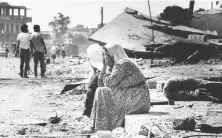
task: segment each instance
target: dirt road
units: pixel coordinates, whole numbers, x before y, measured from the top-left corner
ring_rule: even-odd
[[[9,137],[16,136],[20,134],[21,130],[25,130],[24,134],[28,135],[32,134],[37,135],[43,134],[58,135],[62,135],[75,133],[86,125],[87,118],[81,118],[82,107],[82,103],[85,95],[75,95],[75,93],[70,93],[62,95],[59,95],[62,89],[66,83],[71,81],[70,77],[59,76],[54,77],[50,76],[45,79],[35,79],[33,74],[29,75],[30,79],[25,79],[19,78],[18,69],[19,59],[7,59],[1,58],[0,61],[2,67],[0,71],[0,137],[8,136]],[[57,124],[48,123],[48,119],[51,117],[56,117],[56,112],[60,118],[61,116],[61,122]],[[29,125],[35,123],[46,123],[48,124],[46,126],[34,125]]]
[[[20,78],[18,74],[19,70],[19,58],[0,58],[0,62],[1,66],[0,71],[0,137],[16,137],[19,135],[58,135],[75,134],[82,128],[87,125],[88,119],[81,116],[85,94],[76,95],[75,90],[63,95],[58,95],[66,83],[73,81],[77,78],[86,78],[90,76],[91,69],[87,62],[81,61],[74,59],[59,59],[56,64],[47,66],[47,72],[48,78],[44,79],[39,78],[35,79],[33,74],[31,74],[29,79]],[[150,81],[163,81],[174,76],[188,76],[202,78],[200,77],[213,76],[217,76],[221,75],[222,69],[222,65],[198,65],[178,66],[163,68],[164,67],[150,68],[146,64],[141,66],[143,73],[148,77],[158,76]],[[48,119],[57,115],[62,118],[58,124],[49,123]],[[155,94],[151,94],[151,98],[155,99]],[[32,125],[34,124],[40,124],[38,125]]]

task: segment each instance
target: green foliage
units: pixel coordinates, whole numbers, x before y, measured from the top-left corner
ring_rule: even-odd
[[[57,40],[61,40],[61,38],[68,30],[68,23],[69,25],[71,21],[70,20],[69,16],[65,16],[61,13],[57,13],[59,14],[56,16],[54,16],[54,20],[50,22],[49,23],[48,25],[52,28],[54,33],[55,33],[56,37]]]
[[[189,9],[184,9],[178,6],[170,6],[166,7],[163,11],[164,12],[160,14],[160,18],[163,20],[170,21],[172,24],[177,25],[188,25],[190,21]]]

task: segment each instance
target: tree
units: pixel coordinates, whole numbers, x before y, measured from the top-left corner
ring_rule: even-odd
[[[68,31],[68,24],[72,23],[71,22],[69,16],[65,16],[61,13],[57,13],[59,14],[56,16],[54,16],[54,20],[48,23],[50,24],[48,24],[53,30],[53,31],[55,34],[57,40],[61,40],[62,36]]]
[[[184,9],[178,6],[170,6],[166,7],[163,11],[164,12],[160,14],[160,18],[163,20],[170,21],[172,24],[177,25],[188,25],[190,21],[189,9]]]

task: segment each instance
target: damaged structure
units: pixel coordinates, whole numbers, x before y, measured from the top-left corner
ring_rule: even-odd
[[[180,25],[173,25],[166,21],[155,18],[152,19],[136,10],[127,7],[124,11],[115,18],[92,35],[89,39],[94,42],[104,45],[107,43],[114,42],[122,45],[129,57],[136,58],[143,58],[147,59],[160,58],[166,58],[164,57],[174,58],[176,62],[181,62],[187,60],[193,60],[186,63],[194,63],[200,60],[206,60],[219,54],[220,52],[220,46],[214,43],[206,42],[210,39],[220,39],[221,36],[214,34],[210,34],[204,31]],[[190,58],[194,53],[195,57]]]
[[[21,25],[25,23],[32,22],[32,17],[28,17],[27,14],[27,12],[28,8],[24,6],[19,6],[9,5],[8,3],[4,2],[0,2],[0,41],[3,45],[4,42],[11,42],[16,41],[16,38],[20,31],[20,29]]]
[[[199,29],[205,31],[209,32],[207,33],[222,35],[222,27],[221,29],[222,24],[221,19],[222,21],[222,9],[220,8],[216,9],[212,9],[204,11],[195,12],[193,15],[193,17],[191,21],[191,26],[194,28]]]

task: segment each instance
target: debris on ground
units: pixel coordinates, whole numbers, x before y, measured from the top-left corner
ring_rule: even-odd
[[[49,122],[53,124],[58,124],[61,120],[61,118],[57,116],[57,112],[55,117],[51,117],[49,118]]]
[[[175,118],[173,121],[173,128],[176,130],[194,130],[196,123],[194,119],[194,117],[181,117],[179,118]]]
[[[9,74],[5,74],[1,72],[7,72],[16,65],[19,60],[13,59],[1,60],[2,65],[12,61],[12,63],[0,70],[1,75],[0,84],[2,84],[0,96],[0,107],[1,111],[0,118],[0,137],[12,137],[16,135],[44,135],[49,137],[54,135],[58,136],[64,136],[75,135],[80,130],[86,126],[89,121],[89,118],[82,116],[83,103],[85,98],[85,87],[82,85],[70,90],[65,93],[60,95],[60,93],[66,84],[82,81],[82,78],[89,78],[91,75],[91,68],[87,63],[83,62],[84,64],[76,65],[75,59],[71,61],[67,59],[64,59],[53,65],[49,64],[47,71],[49,73],[47,78],[43,80],[34,78],[34,74],[30,74],[30,78],[26,79],[20,78],[17,73],[18,67],[17,67]],[[149,81],[157,82],[150,92],[152,99],[159,98],[157,94],[162,94],[165,82],[172,76],[193,76],[198,75],[203,78],[203,77],[207,80],[216,80],[220,82],[222,81],[221,74],[221,65],[216,65],[222,61],[211,59],[199,63],[196,65],[180,65],[172,66],[168,60],[169,59],[157,60],[158,59],[153,60],[153,64],[164,64],[168,67],[161,66],[161,67],[150,68],[148,63],[141,59],[137,61],[142,63],[140,67],[144,68],[143,72]],[[155,135],[155,137],[170,137],[171,135],[181,137],[190,132],[189,130],[175,130],[173,127],[173,119],[181,119],[176,117],[175,117],[170,119],[163,119],[160,121],[152,120],[149,125],[145,123],[143,128],[138,127],[139,130],[135,132],[128,132],[123,128],[118,128],[112,131],[113,138],[135,138],[137,137],[146,138],[150,129],[152,133],[149,136]],[[178,105],[172,105],[172,110],[177,110],[185,108],[195,110],[195,105],[191,104],[182,104]],[[197,114],[195,117],[195,121],[197,120],[202,121],[205,116]],[[216,130],[221,129],[221,127],[210,124],[212,130]],[[193,125],[180,125],[183,127],[191,129]],[[14,120],[19,120],[19,119],[23,120],[23,123],[14,123]],[[207,127],[203,125],[198,127],[203,131]],[[56,115],[50,115],[48,114],[55,111],[59,113]],[[159,89],[158,93],[156,91],[157,87]],[[55,74],[58,71],[60,75]],[[215,76],[211,75],[216,72]],[[174,121],[177,122],[184,122],[182,121]],[[188,122],[191,124],[192,124],[192,121]],[[216,111],[214,114],[218,114]]]
[[[152,133],[151,128],[147,128],[146,126],[142,125],[140,128],[139,135],[149,136],[147,137],[152,138],[154,138],[156,136]]]
[[[18,135],[25,135],[26,133],[27,128],[20,128],[17,132]]]

